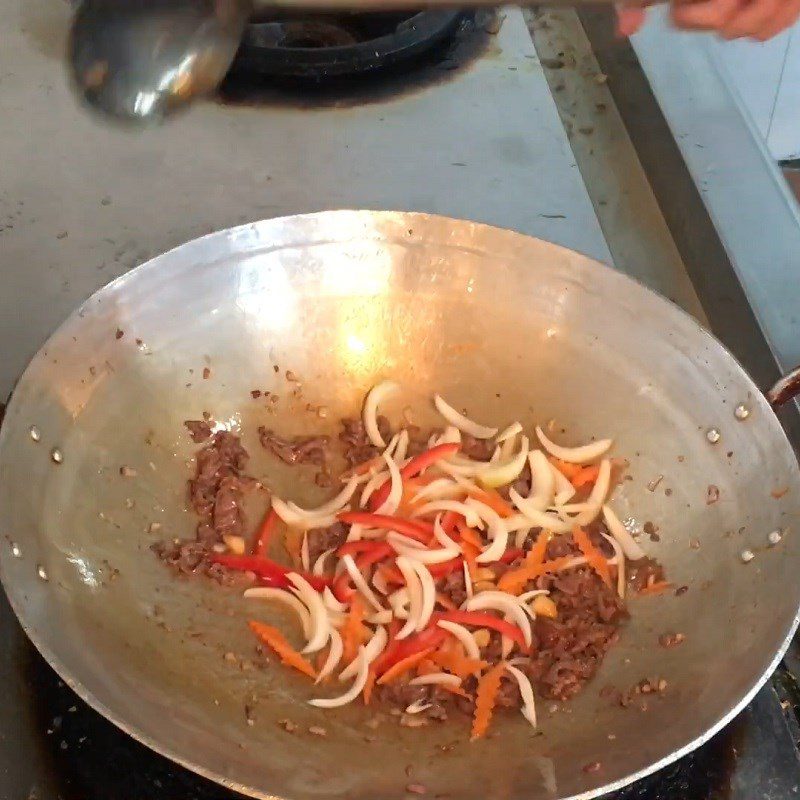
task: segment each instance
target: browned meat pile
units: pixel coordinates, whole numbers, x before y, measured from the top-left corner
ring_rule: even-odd
[[[302,464],[310,464],[324,467],[329,457],[330,438],[326,436],[301,436],[290,438],[282,438],[269,429],[262,426],[258,430],[260,441],[263,447],[289,465]]]
[[[343,455],[350,467],[363,463],[378,455],[380,451],[372,445],[368,437],[363,423],[360,418],[346,418],[341,420],[342,430],[338,437],[343,446]],[[379,416],[377,421],[379,431],[384,440],[388,441],[391,435],[389,422],[385,417]]]
[[[309,557],[312,564],[316,561],[319,556],[326,550],[335,549],[341,546],[346,540],[348,530],[347,526],[338,522],[327,528],[319,529],[313,529],[308,531],[308,539]]]
[[[220,542],[225,535],[241,536],[244,532],[244,519],[241,507],[244,492],[255,485],[255,481],[244,472],[249,457],[238,436],[222,430],[212,436],[211,440],[197,453],[195,477],[188,481],[188,492],[191,505],[200,518],[197,527],[195,540],[177,540],[155,543],[151,549],[164,561],[180,573],[187,574],[201,571],[219,580],[227,579],[226,570],[218,565],[210,564],[208,558],[212,547]],[[194,437],[205,434],[205,427],[209,427],[207,421],[187,421],[186,426]]]

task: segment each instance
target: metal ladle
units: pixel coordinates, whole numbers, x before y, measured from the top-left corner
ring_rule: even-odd
[[[90,107],[119,120],[144,123],[152,120],[159,121],[214,90],[226,74],[238,49],[251,8],[249,2],[240,0],[83,0],[75,14],[69,40],[68,60],[76,88]]]

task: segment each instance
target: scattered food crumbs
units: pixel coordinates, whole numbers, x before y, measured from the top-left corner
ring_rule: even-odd
[[[274,365],[273,366],[273,370],[276,374],[277,373],[280,371],[280,367],[276,364]]]
[[[700,549],[700,542],[697,538],[693,538],[689,540],[689,545],[691,549],[696,550]]]
[[[285,374],[286,380],[290,382],[300,382],[298,377],[292,370],[287,370]]]
[[[682,633],[678,632],[679,633],[666,633],[659,636],[658,640],[660,645],[665,648],[669,648],[677,646],[684,642],[686,636]]]
[[[295,733],[298,727],[294,722],[289,719],[285,718],[278,721],[278,725],[284,729],[288,733]]]
[[[583,766],[582,770],[586,773],[593,773],[598,772],[601,768],[601,762],[595,761],[587,764]]]
[[[64,740],[63,739],[60,743],[60,749],[62,750],[66,750],[68,749],[68,745],[66,741]]]
[[[77,706],[73,705],[68,708],[68,712],[71,713],[75,713],[77,710]]]
[[[608,739],[612,741],[616,739],[617,738],[615,734],[611,733],[609,733],[607,737]]]
[[[118,340],[124,337],[124,331],[123,331],[119,328],[116,330],[115,337]]]
[[[148,463],[149,467],[152,471],[156,471],[156,465],[152,461]]]
[[[688,592],[689,588],[687,585],[683,585],[677,588],[674,595],[679,596],[680,596]]]
[[[678,455],[677,459],[679,463],[683,463],[685,461],[685,457],[682,455]]]
[[[405,766],[405,775],[410,778],[413,773],[413,765],[409,764]]]
[[[126,465],[120,466],[119,472],[122,477],[128,478],[132,478],[137,476],[137,471],[133,468]]]
[[[148,527],[148,533],[154,534],[160,531],[162,526],[160,522],[152,522]]]
[[[716,503],[720,497],[720,492],[719,488],[715,485],[708,485],[707,491],[706,504],[709,505]]]
[[[225,653],[223,657],[226,662],[232,663],[236,662],[237,659],[235,653],[229,651]]]
[[[658,475],[658,476],[649,482],[648,481],[647,488],[649,492],[655,492],[659,485],[662,481],[664,479],[664,475]]]
[[[136,345],[140,347],[144,344],[143,340],[140,338],[136,338],[135,341]]]
[[[787,710],[791,707],[791,703],[787,700],[782,700],[780,703],[782,710],[786,711]]]
[[[211,371],[209,367],[204,367],[202,375],[203,379],[209,379],[211,375]]]
[[[125,503],[126,508],[131,509],[132,509],[136,506],[135,505],[134,501],[130,498],[126,498]]]
[[[658,681],[657,687],[658,691],[662,693],[667,689],[668,684],[666,680],[662,678]]]
[[[373,717],[366,721],[365,726],[372,730],[374,730],[378,728],[380,724],[380,719],[377,717]]]
[[[318,726],[311,726],[308,728],[308,732],[315,736],[326,737],[327,735],[327,731],[324,727]]]
[[[259,390],[255,389],[251,390],[250,394],[253,399],[257,399],[261,397],[263,393]]]
[[[786,495],[790,487],[786,486],[775,490],[771,491],[771,496],[775,499],[780,499]]]
[[[317,416],[320,418],[327,418],[328,414],[328,408],[325,406],[320,406],[317,410]]]
[[[420,784],[411,783],[406,786],[406,791],[411,794],[421,795],[425,795],[427,793],[427,789],[424,785]]]

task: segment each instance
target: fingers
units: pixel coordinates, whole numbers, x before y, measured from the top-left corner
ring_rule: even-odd
[[[766,41],[791,26],[800,19],[800,0],[784,0],[774,18],[770,20],[758,31],[753,36],[760,41]]]
[[[672,13],[673,20],[676,26],[688,29],[717,31],[726,38],[731,39],[743,37],[751,37],[762,41],[770,38],[791,25],[800,17],[800,0],[703,0],[699,2],[680,2],[673,6]]]
[[[646,18],[646,12],[645,8],[617,6],[617,30],[619,36],[628,37],[639,31]]]
[[[701,30],[720,30],[730,23],[746,2],[746,0],[704,0],[700,2],[681,3],[672,6],[672,16],[674,23],[681,28]]]
[[[720,31],[721,35],[728,39],[734,39],[742,37],[755,37],[773,21],[786,0],[751,0],[750,4],[737,13]]]

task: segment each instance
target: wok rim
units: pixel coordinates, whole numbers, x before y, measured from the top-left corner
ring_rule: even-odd
[[[691,324],[706,341],[714,344],[734,364],[756,396],[765,399],[764,392],[758,387],[740,362],[720,340],[687,311],[638,279],[579,251],[510,229],[471,220],[421,212],[360,209],[335,209],[262,219],[215,231],[181,243],[149,259],[97,289],[54,328],[37,350],[14,385],[6,410],[6,418],[16,405],[17,389],[53,338],[76,318],[87,304],[149,271],[163,266],[158,263],[167,256],[209,240],[234,236],[238,233],[267,224],[288,223],[314,219],[327,214],[349,214],[373,220],[397,218],[432,220],[458,226],[466,224],[479,228],[546,244],[551,248],[581,256],[594,270],[605,271],[634,284],[667,305]],[[83,682],[72,677],[62,661],[29,627],[9,589],[2,563],[7,556],[0,556],[0,583],[18,622],[28,639],[53,670],[80,699],[124,733],[157,754],[202,777],[233,792],[260,800],[291,800],[290,796],[276,795],[228,778],[181,754],[170,746],[161,744],[137,726],[129,724],[93,694]],[[781,662],[800,625],[800,595],[793,618],[772,659],[737,702],[701,734],[657,761],[619,779],[578,794],[558,796],[556,800],[593,800],[650,776],[696,750],[711,739],[741,713],[763,687]],[[800,467],[795,450],[772,406],[766,401],[770,413],[780,429],[787,447]],[[0,425],[0,454],[7,433]]]

